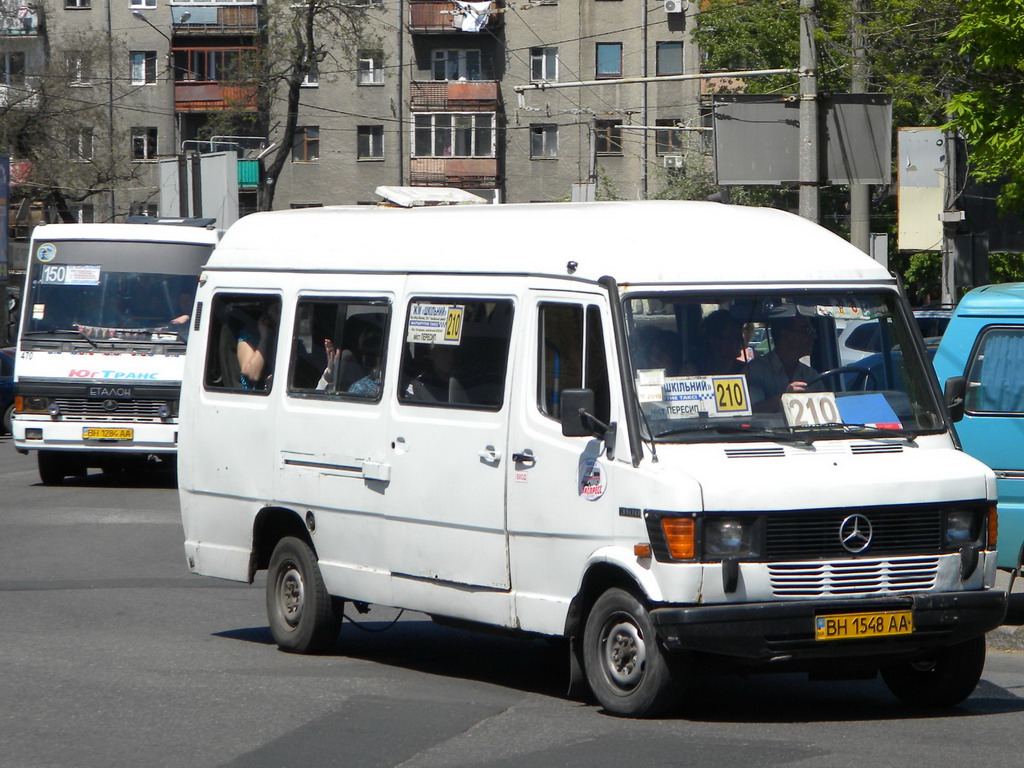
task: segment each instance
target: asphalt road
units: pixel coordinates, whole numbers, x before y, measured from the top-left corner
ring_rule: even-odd
[[[0,767],[185,766],[427,768],[446,766],[610,766],[749,768],[753,766],[1020,766],[1024,711],[1024,652],[990,652],[984,680],[972,698],[955,710],[915,712],[899,704],[879,682],[812,683],[795,675],[705,681],[687,717],[640,722],[610,718],[595,706],[566,699],[563,651],[544,642],[512,640],[445,629],[417,616],[379,609],[345,624],[335,653],[314,658],[282,654],[271,644],[261,589],[186,574],[173,477],[94,476],[56,488],[38,485],[34,459],[17,455],[6,438],[0,449]]]

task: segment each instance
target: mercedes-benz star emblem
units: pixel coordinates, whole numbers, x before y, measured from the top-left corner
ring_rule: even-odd
[[[858,514],[847,516],[842,522],[839,531],[839,539],[844,549],[851,553],[856,554],[865,551],[871,543],[873,530],[871,523],[865,516]]]
[[[111,399],[103,400],[102,406],[103,410],[108,412],[112,412],[117,410],[118,405],[117,401]]]

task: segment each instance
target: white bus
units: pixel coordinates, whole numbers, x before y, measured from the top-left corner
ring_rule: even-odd
[[[958,449],[953,429],[962,380],[943,397],[897,281],[879,264],[826,230],[784,212],[707,203],[622,202],[416,209],[342,208],[253,214],[230,228],[203,271],[182,388],[179,484],[188,568],[195,573],[248,582],[266,568],[268,621],[277,645],[291,652],[321,652],[336,646],[345,600],[422,611],[437,620],[568,639],[570,668],[609,712],[649,716],[689,696],[696,667],[807,672],[857,678],[881,673],[893,693],[911,704],[952,705],[971,695],[983,671],[986,632],[1003,621],[1007,595],[996,587],[996,498],[993,472]],[[870,370],[841,365],[836,337],[841,320],[865,316],[880,322],[884,364]],[[742,330],[767,328],[766,348],[750,361]]]
[[[19,452],[36,452],[41,482],[52,484],[96,466],[108,471],[137,465],[150,458],[169,460],[176,454],[180,384],[198,274],[220,237],[211,220],[184,220],[179,223],[57,224],[36,227],[31,241],[15,360],[16,395],[12,434]]]

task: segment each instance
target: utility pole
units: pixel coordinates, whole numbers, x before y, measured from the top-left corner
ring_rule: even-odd
[[[948,128],[944,133],[944,148],[943,167],[944,184],[943,211],[940,216],[942,227],[941,302],[946,305],[955,304],[957,300],[956,273],[956,254],[955,239],[959,223],[964,217],[964,212],[956,208],[959,195],[957,172],[957,131]]]
[[[800,125],[799,134],[800,147],[799,164],[800,175],[799,198],[799,214],[816,223],[820,220],[820,196],[819,192],[820,174],[818,128],[819,108],[817,92],[817,54],[814,36],[816,28],[816,0],[800,0],[801,17],[800,24],[800,94],[799,113]]]
[[[851,27],[851,42],[853,53],[851,93],[867,93],[868,69],[867,52],[862,27],[869,0],[852,0]],[[850,240],[853,245],[866,253],[870,252],[870,186],[866,184],[850,184]]]

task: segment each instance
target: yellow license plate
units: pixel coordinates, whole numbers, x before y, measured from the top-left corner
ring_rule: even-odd
[[[134,431],[130,428],[83,428],[83,439],[106,440],[132,440],[134,436]]]
[[[911,634],[913,630],[912,611],[891,611],[889,612],[837,614],[815,617],[816,640],[820,641]]]

